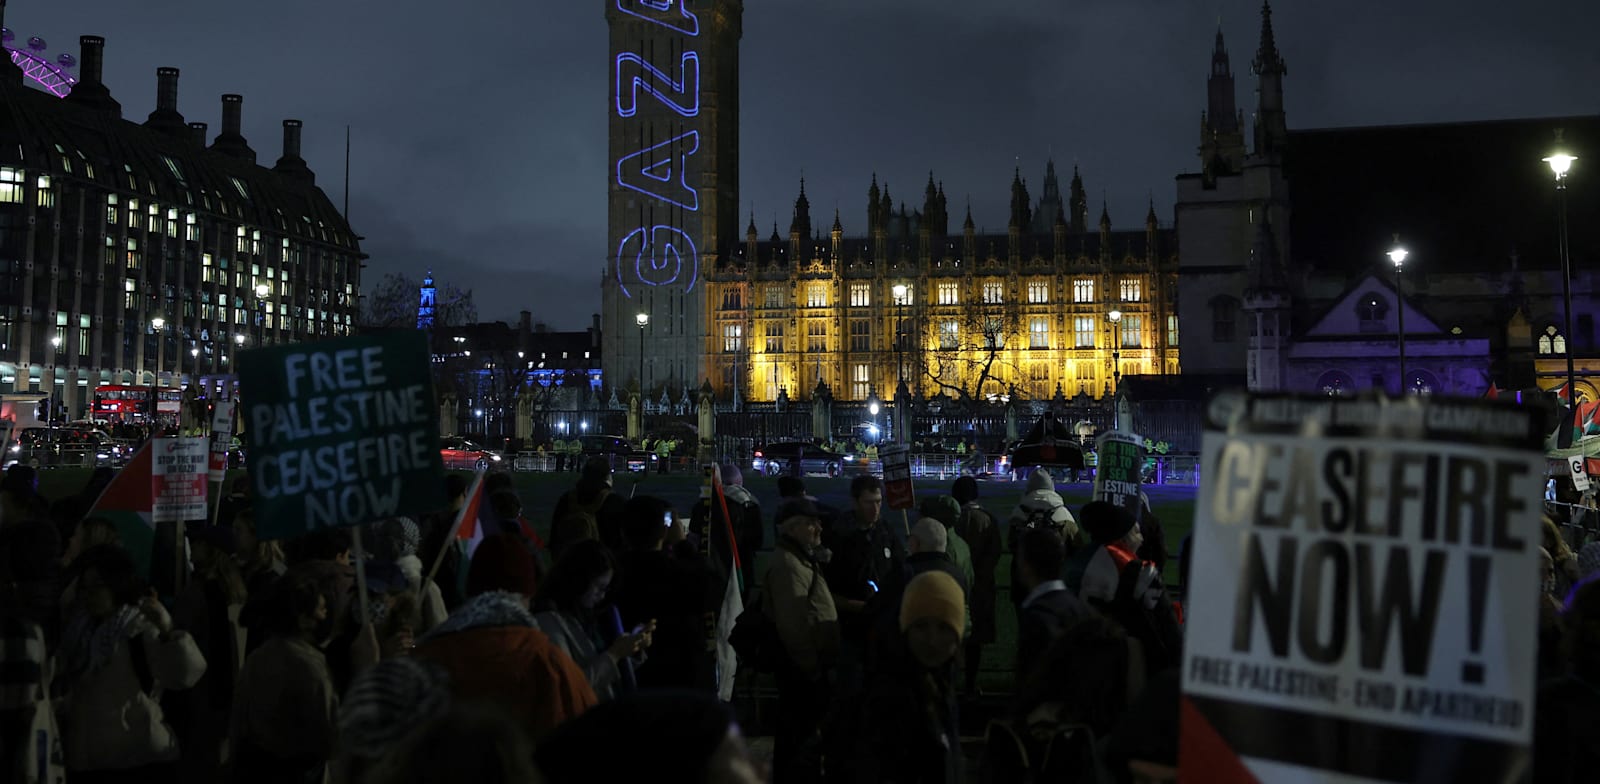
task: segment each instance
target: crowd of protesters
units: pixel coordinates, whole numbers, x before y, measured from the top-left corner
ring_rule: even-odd
[[[349,782],[542,781],[827,782],[991,782],[1175,781],[1187,540],[1173,554],[1147,501],[1138,516],[1101,501],[1069,510],[1047,473],[1034,473],[1015,509],[986,507],[977,482],[966,476],[904,518],[883,514],[883,484],[869,475],[851,481],[849,509],[834,509],[807,494],[801,479],[782,476],[776,513],[766,515],[734,466],[720,467],[727,524],[706,503],[685,511],[658,497],[614,494],[606,461],[586,462],[574,487],[557,501],[546,542],[527,521],[508,474],[489,474],[476,533],[464,541],[452,525],[468,500],[464,476],[445,477],[452,508],[426,518],[383,520],[359,531],[323,530],[282,542],[258,538],[245,480],[234,483],[215,524],[189,529],[187,578],[166,597],[151,588],[112,522],[88,514],[110,473],[98,471],[80,493],[46,501],[30,468],[12,468],[0,489],[0,781]],[[1569,541],[1548,522],[1540,613],[1537,780],[1579,781],[1600,765],[1600,544]],[[772,628],[768,655],[746,663],[741,683],[775,683],[778,708],[744,720],[771,730],[771,760],[750,753],[730,703],[719,698],[718,630],[764,618]],[[1008,672],[1008,706],[964,749],[962,712],[991,698],[979,673]],[[1019,637],[1012,662],[993,662],[999,616],[1013,614]],[[731,580],[746,609],[738,619],[720,617]],[[1179,588],[1171,593],[1161,575],[1169,556],[1179,562]]]

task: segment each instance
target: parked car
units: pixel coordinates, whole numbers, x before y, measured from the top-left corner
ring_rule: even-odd
[[[445,468],[451,468],[475,470],[485,470],[495,466],[503,461],[503,456],[496,452],[485,448],[470,439],[458,436],[451,436],[441,439],[441,455]]]
[[[595,456],[603,456],[608,459],[613,471],[622,470],[633,472],[643,472],[654,466],[658,459],[655,454],[638,449],[625,437],[613,435],[594,434],[579,436],[583,460]]]
[[[124,465],[132,451],[102,431],[78,427],[63,427],[57,428],[33,427],[20,430],[11,444],[4,461],[7,466],[19,463],[37,468],[58,467],[116,467]]]
[[[845,463],[853,461],[853,456],[834,453],[814,443],[799,441],[769,443],[753,451],[752,469],[755,473],[775,476],[791,472],[797,464],[800,473],[804,475],[817,474],[833,477],[842,475]]]

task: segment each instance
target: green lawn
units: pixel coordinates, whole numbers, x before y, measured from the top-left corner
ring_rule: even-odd
[[[1009,691],[1011,684],[1010,666],[1016,639],[1015,619],[1009,608],[1009,554],[1001,562],[996,642],[985,650],[985,689]],[[1150,487],[1146,488],[1154,511],[1164,525],[1168,548],[1173,554],[1166,571],[1167,582],[1177,583],[1176,553],[1179,543],[1192,527],[1195,493],[1194,487]],[[544,536],[547,532],[557,498],[576,482],[577,474],[528,473],[513,473],[514,484],[524,504],[524,514]],[[700,477],[689,472],[669,475],[653,474],[646,476],[619,474],[615,480],[615,491],[625,495],[656,495],[669,501],[681,513],[687,513],[700,496]],[[1022,482],[980,482],[980,501],[1002,524],[1009,516],[1025,489]],[[52,499],[77,492],[89,475],[85,469],[53,469],[41,471],[40,492]],[[844,510],[849,507],[849,478],[806,478],[807,490],[823,502]],[[770,518],[778,503],[776,478],[750,477],[746,484]],[[1090,500],[1092,489],[1088,483],[1058,484],[1058,490],[1073,510]],[[951,482],[927,480],[915,482],[918,498],[949,492]],[[758,569],[772,546],[771,540],[763,543]],[[884,510],[893,519],[900,511]]]

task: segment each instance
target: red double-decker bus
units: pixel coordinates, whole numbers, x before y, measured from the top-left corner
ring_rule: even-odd
[[[147,422],[153,420],[176,420],[180,413],[183,392],[177,388],[134,385],[101,385],[94,390],[92,400],[93,419],[100,421],[130,423]]]

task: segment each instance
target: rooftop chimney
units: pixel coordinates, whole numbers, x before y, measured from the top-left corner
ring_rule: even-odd
[[[206,147],[208,142],[208,124],[203,122],[190,122],[188,125],[194,143],[202,149]]]
[[[314,176],[301,156],[301,136],[302,122],[294,119],[285,119],[283,123],[283,153],[274,167],[275,171],[310,184],[314,184]]]
[[[221,97],[222,105],[222,124],[221,133],[241,136],[242,104],[242,96],[237,94],[226,94]]]
[[[256,162],[256,154],[241,133],[242,96],[235,94],[225,94],[221,96],[223,113],[221,131],[211,145],[211,149],[230,156],[246,160],[252,163]]]
[[[155,110],[150,113],[144,126],[186,139],[190,133],[181,114],[177,109],[177,84],[180,70],[172,67],[159,67],[157,71],[157,97]]]
[[[105,41],[101,36],[85,35],[80,38],[79,80],[66,99],[75,104],[121,116],[121,108],[119,103],[111,97],[109,90],[102,82],[103,52]]]
[[[88,83],[101,84],[103,72],[103,52],[105,41],[102,36],[85,35],[80,38],[80,84]]]

